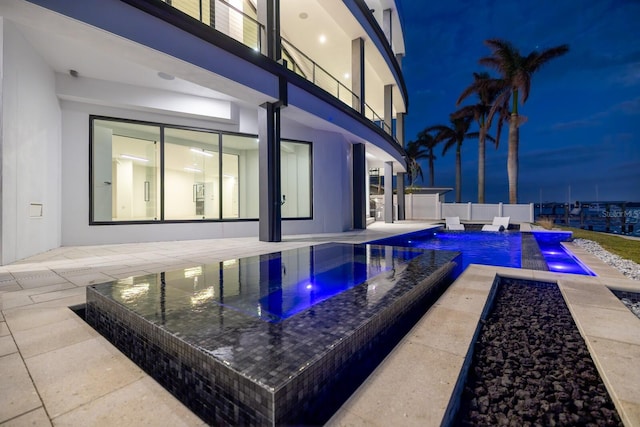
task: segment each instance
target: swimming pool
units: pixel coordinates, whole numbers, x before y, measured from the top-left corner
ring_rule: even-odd
[[[446,231],[440,228],[429,229],[369,242],[373,244],[414,247],[424,249],[461,251],[462,255],[462,263],[464,268],[471,264],[477,264],[521,268],[521,233],[516,231],[494,232],[470,231]]]
[[[463,269],[472,264],[476,264],[517,268],[522,268],[522,233],[518,231],[490,232],[478,231],[447,231],[440,228],[433,228],[369,242],[376,244],[412,247],[426,249],[460,251],[462,256]],[[568,241],[572,234],[568,232],[557,232],[536,232],[530,233],[534,236],[549,271],[576,274],[596,276],[593,272],[562,246],[561,242]]]

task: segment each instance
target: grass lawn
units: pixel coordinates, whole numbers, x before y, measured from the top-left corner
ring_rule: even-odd
[[[572,232],[574,238],[587,239],[599,243],[602,248],[625,259],[631,260],[640,264],[640,240],[628,239],[617,235],[599,232],[585,230],[576,228],[560,226],[561,229]]]

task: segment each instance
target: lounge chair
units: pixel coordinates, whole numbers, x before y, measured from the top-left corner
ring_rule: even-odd
[[[492,224],[487,224],[482,227],[482,231],[503,231],[507,229],[508,230],[510,217],[494,217]]]
[[[465,226],[459,222],[461,221],[460,220],[458,216],[454,217],[447,217],[445,218],[446,224],[446,229],[449,230],[465,230]]]

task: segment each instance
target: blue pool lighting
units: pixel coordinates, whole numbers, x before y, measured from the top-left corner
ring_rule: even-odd
[[[595,276],[596,274],[592,271],[562,245],[561,242],[569,241],[572,236],[572,232],[557,232],[534,232],[533,234],[547,263],[549,271],[576,274]]]
[[[428,229],[421,231],[374,241],[368,243],[398,246],[405,246],[423,249],[448,250],[462,252],[462,264],[463,269],[472,264],[477,264],[521,268],[521,236],[519,232],[490,233],[479,231],[452,232],[440,229]]]
[[[521,268],[522,264],[522,234],[517,231],[508,231],[497,233],[490,233],[479,231],[448,231],[438,228],[424,230],[369,242],[377,244],[410,247],[427,249],[461,251],[462,257],[463,269],[472,264],[478,264],[504,267]],[[593,272],[562,246],[561,242],[570,241],[572,234],[568,232],[534,232],[533,234],[550,271],[595,276]]]
[[[217,264],[200,266],[196,268],[166,272],[162,279],[156,275],[140,276],[135,284],[129,279],[117,281],[112,286],[115,298],[125,303],[137,301],[161,280],[167,285],[176,301],[183,301],[195,307],[204,307],[212,304],[226,307],[271,323],[278,323],[296,314],[387,272],[393,273],[397,267],[423,254],[423,249],[370,245],[325,244],[268,254],[224,261],[221,267]],[[139,306],[141,310],[146,314],[146,307]],[[154,307],[149,307],[150,311],[156,312]]]

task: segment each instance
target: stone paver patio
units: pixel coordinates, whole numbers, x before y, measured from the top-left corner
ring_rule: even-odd
[[[202,421],[72,312],[68,307],[83,304],[87,285],[130,276],[157,272],[332,241],[357,243],[426,228],[429,224],[417,222],[400,222],[393,224],[374,223],[365,231],[329,235],[285,236],[282,243],[259,242],[254,238],[186,241],[59,248],[0,268],[0,426],[41,425],[193,426],[204,425]],[[597,273],[598,278],[528,270],[471,265],[332,418],[327,424],[335,426],[441,425],[495,276],[518,277],[557,282],[625,425],[640,427],[640,321],[607,288],[640,292],[640,282],[630,280],[575,245],[568,244],[572,252]]]

